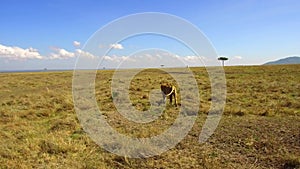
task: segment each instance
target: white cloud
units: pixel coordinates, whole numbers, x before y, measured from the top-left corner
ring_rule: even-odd
[[[125,48],[121,45],[123,44],[119,44],[115,43],[117,44],[111,44],[110,47],[114,49],[123,49]]]
[[[32,48],[32,47],[25,49],[19,47],[15,47],[5,46],[0,44],[0,57],[13,60],[18,60],[35,59],[43,59],[43,56],[39,53],[37,49]]]
[[[84,51],[80,49],[76,49],[75,52],[75,56],[78,57],[78,56],[90,58],[95,58],[96,56],[88,52]]]
[[[96,56],[88,52],[84,51],[80,49],[76,49],[75,52],[70,52],[64,49],[60,48],[54,48],[52,49],[54,52],[50,54],[49,59],[67,59],[75,57],[79,57],[79,56],[81,57],[92,58],[92,59],[96,57]]]
[[[112,57],[108,56],[103,56],[103,59],[107,61],[114,61]]]
[[[172,54],[167,52],[153,51],[144,51],[146,52],[139,53],[135,55],[127,56],[108,55],[102,57],[105,62],[103,62],[104,66],[108,67],[112,67],[121,66],[130,68],[139,67],[159,67],[162,63],[168,67],[177,66],[183,66],[187,65],[192,66],[197,66],[201,64],[203,60],[207,61],[208,59],[204,57],[191,55],[187,56],[181,56]],[[45,56],[41,56],[37,50],[33,48],[24,49],[17,47],[12,47],[4,46],[0,44],[0,58],[9,58],[5,60],[13,60],[38,59],[53,60],[66,59],[64,60],[71,59],[77,57],[83,57],[91,59],[100,58],[101,60],[101,56],[96,56],[86,51],[80,49],[76,49],[73,51],[69,51],[65,49],[56,47],[51,48],[52,52]],[[120,44],[111,44],[112,49],[123,49],[123,46]],[[80,45],[80,43],[76,41],[72,43],[76,46]]]
[[[73,41],[73,46],[77,48],[80,47],[80,42],[76,41]]]
[[[193,66],[199,66],[203,65],[204,61],[208,61],[207,57],[189,55],[191,56],[180,56],[165,52],[149,52],[151,53],[146,52],[142,52],[137,54],[129,56],[119,56],[115,55],[109,56],[107,55],[103,57],[104,63],[103,61],[103,66],[108,67],[130,68],[135,68],[156,67],[160,67],[161,63],[167,67],[185,67],[186,65]]]
[[[23,49],[19,47],[15,47],[5,46],[0,44],[0,58],[2,58],[12,60],[18,60],[37,59],[67,59],[81,56],[80,57],[94,58],[97,57],[88,52],[84,51],[80,49],[77,49],[73,52],[67,51],[66,49],[54,47],[51,47],[51,50],[54,51],[46,56],[43,56],[39,53],[37,49],[31,48]]]
[[[111,56],[107,56],[107,55],[103,57],[104,60],[117,63],[120,63],[126,60],[127,61],[135,61],[135,59],[131,58],[128,56],[117,56],[115,55]]]
[[[243,58],[240,56],[234,56],[235,59],[239,59],[239,60]]]
[[[205,58],[204,57],[194,56],[183,56],[185,57],[181,57],[180,59],[186,62],[190,62],[201,61]],[[179,58],[178,56],[177,58]]]
[[[51,53],[49,58],[52,59],[66,59],[75,57],[75,54],[72,52],[70,52],[64,49],[58,48],[53,48],[52,51],[53,49],[54,53]]]

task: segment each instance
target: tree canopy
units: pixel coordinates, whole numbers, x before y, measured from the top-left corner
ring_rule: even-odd
[[[228,58],[226,57],[219,57],[218,60],[222,61],[222,66],[224,66],[224,62],[228,60]]]
[[[218,60],[222,60],[225,61],[229,59],[226,57],[219,57]]]

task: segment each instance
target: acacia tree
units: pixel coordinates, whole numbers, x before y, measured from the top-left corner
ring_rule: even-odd
[[[218,60],[220,60],[222,62],[222,66],[224,66],[224,62],[228,60],[228,58],[226,57],[219,57]]]

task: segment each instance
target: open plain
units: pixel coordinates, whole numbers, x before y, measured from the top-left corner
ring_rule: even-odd
[[[200,132],[209,110],[211,99],[211,88],[208,75],[205,68],[191,68],[198,84],[201,104],[195,124],[186,137],[172,149],[158,156],[147,158],[124,158],[108,152],[96,144],[82,128],[77,118],[73,103],[72,90],[72,82],[73,72],[69,71],[53,72],[0,73],[0,168],[128,168],[249,168],[280,168],[285,169],[300,168],[300,65],[281,65],[277,66],[239,66],[225,67],[227,90],[226,106],[221,120],[213,135],[203,145],[198,142]],[[95,94],[99,108],[111,126],[119,132],[132,137],[148,137],[157,135],[168,128],[176,118],[180,106],[176,107],[167,105],[163,114],[155,121],[144,124],[137,124],[125,119],[116,111],[110,86],[113,70],[99,70],[95,82]],[[129,96],[133,106],[138,110],[144,111],[149,109],[150,105],[149,98],[149,91],[160,88],[159,83],[162,78],[170,81],[174,81],[171,76],[156,69],[146,69],[135,76],[131,83]]]

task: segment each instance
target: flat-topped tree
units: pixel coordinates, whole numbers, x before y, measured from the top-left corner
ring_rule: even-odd
[[[219,57],[218,60],[222,61],[222,66],[224,66],[224,62],[228,60],[228,58],[226,57]]]

